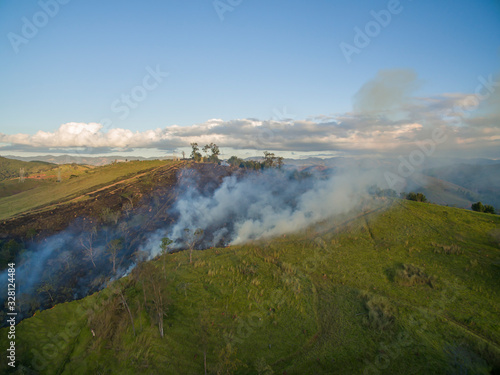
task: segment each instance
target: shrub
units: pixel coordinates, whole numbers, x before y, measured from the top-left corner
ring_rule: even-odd
[[[364,319],[364,324],[374,329],[382,330],[386,330],[391,327],[395,320],[395,310],[387,298],[381,296],[364,293],[363,297],[365,301],[365,306],[368,311],[368,315]]]
[[[433,287],[433,283],[434,279],[432,276],[429,276],[425,273],[418,267],[414,265],[410,264],[403,264],[403,266],[396,271],[395,280],[398,284],[405,286],[426,285]]]
[[[427,199],[424,194],[420,193],[417,193],[411,192],[407,194],[406,199],[408,200],[420,202],[427,202]]]
[[[493,206],[489,205],[484,205],[484,212],[486,213],[495,214],[495,208]]]
[[[396,198],[398,195],[396,191],[392,189],[380,189],[377,185],[373,185],[368,188],[368,193],[371,195],[379,197],[387,197]]]
[[[474,211],[480,212],[484,212],[484,208],[483,204],[479,201],[479,202],[474,203],[471,205],[471,209]]]
[[[271,366],[267,364],[265,359],[262,357],[255,361],[255,369],[258,375],[270,375],[274,374],[274,371],[273,371]]]
[[[495,214],[495,209],[493,206],[489,205],[483,205],[481,201],[474,203],[471,205],[471,209],[474,211],[478,212],[482,212],[486,213]]]

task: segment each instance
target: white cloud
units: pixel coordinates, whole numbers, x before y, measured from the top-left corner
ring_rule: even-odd
[[[499,115],[492,113],[476,117],[463,111],[465,100],[471,95],[453,93],[427,98],[415,98],[408,100],[393,110],[384,109],[380,112],[355,112],[329,117],[322,116],[301,120],[273,120],[239,119],[227,121],[220,119],[211,119],[204,123],[187,126],[174,125],[140,132],[119,128],[105,129],[101,123],[65,123],[53,132],[39,131],[35,134],[0,134],[0,150],[52,150],[77,148],[98,149],[114,152],[118,149],[149,149],[172,150],[188,146],[192,142],[203,144],[214,142],[221,147],[238,150],[263,150],[306,153],[315,152],[376,153],[404,153],[418,141],[430,139],[433,130],[439,127],[446,131],[449,140],[439,148],[438,152],[452,153],[467,151],[473,156],[482,154],[499,157],[500,139]],[[391,116],[391,111],[406,113],[405,117]]]

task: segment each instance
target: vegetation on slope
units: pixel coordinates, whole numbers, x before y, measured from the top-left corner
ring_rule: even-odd
[[[274,374],[487,374],[500,370],[500,330],[498,326],[500,299],[498,288],[500,251],[499,231],[500,217],[411,201],[394,200],[392,205],[367,213],[328,221],[301,233],[240,246],[196,252],[190,265],[188,252],[168,254],[139,266],[128,276],[112,283],[105,289],[80,301],[58,305],[20,323],[16,332],[18,371],[34,370],[42,374],[136,373],[200,374],[206,368],[208,373]],[[7,347],[6,332],[4,328],[0,333],[0,345]]]
[[[25,162],[23,161],[5,158],[0,156],[0,181],[15,178],[20,176],[20,170],[23,169],[26,176],[32,173],[40,173],[51,169],[55,167],[55,165],[51,163],[39,161]]]
[[[20,192],[17,194],[5,196],[0,196],[0,220],[4,220],[20,213],[35,209],[36,208],[77,199],[89,199],[85,194],[109,185],[165,165],[173,162],[167,161],[152,160],[154,161],[134,161],[123,163],[118,163],[90,169],[90,168],[74,165],[66,174],[71,174],[58,183],[55,177],[56,171],[53,178],[45,181],[34,188]],[[4,189],[13,189],[5,182],[0,185],[0,192]],[[14,182],[19,185],[24,185],[19,183]]]
[[[459,164],[443,167],[430,169],[425,172],[426,174],[452,183],[473,192],[472,196],[466,197],[470,201],[480,199],[496,207],[500,206],[500,196],[499,192],[500,180],[500,163],[489,165],[477,165]]]

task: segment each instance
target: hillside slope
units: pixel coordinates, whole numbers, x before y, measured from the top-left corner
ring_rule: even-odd
[[[208,373],[263,374],[487,374],[500,372],[500,298],[498,286],[500,273],[499,216],[407,201],[394,200],[374,210],[329,220],[305,231],[263,242],[196,252],[190,265],[187,251],[164,255],[139,266],[128,276],[112,283],[106,289],[82,300],[58,305],[21,322],[16,328],[16,344],[19,373],[64,374],[137,374],[142,373],[203,374],[205,359]],[[7,348],[6,329],[0,331],[0,345]]]
[[[500,163],[489,165],[478,165],[458,164],[446,167],[429,169],[423,173],[453,183],[469,190],[477,194],[483,203],[490,204],[496,207],[500,207]]]
[[[23,168],[26,176],[32,173],[39,173],[51,169],[55,167],[55,165],[51,163],[39,161],[31,161],[29,162],[11,159],[6,158],[0,156],[0,181],[18,177],[20,176],[20,169]]]
[[[61,182],[57,182],[55,178],[33,188],[28,190],[6,196],[0,197],[0,220],[4,220],[23,213],[33,213],[32,210],[45,211],[58,205],[91,198],[93,193],[100,189],[110,188],[119,184],[130,182],[130,179],[135,179],[157,168],[174,164],[179,165],[183,162],[161,161],[157,160],[155,161],[139,161],[109,165],[92,169],[86,168],[76,165],[68,171],[67,175]],[[0,189],[8,184],[5,182],[0,184]]]

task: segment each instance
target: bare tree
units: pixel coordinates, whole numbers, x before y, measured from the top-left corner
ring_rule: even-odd
[[[97,266],[96,265],[94,261],[95,254],[94,245],[95,238],[97,235],[97,229],[94,225],[88,232],[80,237],[80,242],[83,248],[84,248],[84,252],[91,261],[95,268]]]
[[[210,337],[211,337],[210,323],[209,308],[205,305],[199,314],[199,320],[200,328],[198,332],[198,341],[203,351],[204,369],[204,374],[207,375],[207,350],[209,346]]]
[[[194,232],[189,229],[190,228],[185,228],[184,231],[185,242],[190,251],[189,254],[189,263],[192,263],[192,254],[194,249],[199,241],[202,237],[204,232],[203,230],[199,228],[194,231]]]
[[[37,289],[38,293],[47,293],[50,298],[50,299],[53,303],[54,301],[51,291],[52,293],[54,291],[54,287],[52,283],[46,282],[43,284]]]
[[[152,296],[155,309],[157,316],[158,322],[158,326],[161,338],[165,337],[164,336],[164,332],[163,317],[166,316],[165,308],[162,294],[161,285],[158,280],[154,279],[153,275],[151,275],[150,280],[151,286],[153,290]]]
[[[122,221],[118,226],[118,229],[121,234],[122,238],[123,238],[125,243],[127,243],[128,239],[129,232],[128,229],[128,225],[126,221]]]
[[[131,202],[127,202],[122,205],[122,210],[125,211],[126,216],[129,217],[129,215],[133,208],[133,204]]]
[[[71,252],[66,250],[67,251],[62,251],[59,256],[60,261],[63,262],[64,262],[66,269],[69,269],[70,267],[70,261],[72,258],[72,254]]]
[[[100,215],[103,222],[108,223],[112,222],[116,225],[120,216],[120,211],[113,211],[108,207],[104,207],[102,210]]]
[[[122,286],[121,285],[115,288],[114,291],[114,292],[119,295],[121,302],[125,307],[128,313],[131,323],[133,331],[134,336],[136,336],[134,321],[131,311],[124,295],[123,292]]]
[[[134,199],[133,193],[129,192],[124,192],[126,193],[121,194],[121,198],[122,197],[128,200],[130,204],[131,210],[133,207],[133,197]]]
[[[138,250],[133,253],[133,255],[134,259],[137,264],[145,262],[148,258],[148,254],[146,251],[142,250]]]
[[[115,239],[108,243],[107,250],[110,256],[110,260],[112,264],[113,269],[113,273],[116,273],[116,262],[120,249],[121,251],[122,245],[122,240],[120,239]]]
[[[153,313],[157,321],[160,337],[164,338],[164,327],[163,320],[166,315],[167,307],[166,300],[162,286],[166,284],[160,280],[160,276],[152,263],[145,263],[141,265],[140,276],[143,286],[145,302],[147,308],[146,297],[151,298]]]
[[[168,253],[168,250],[169,246],[174,242],[169,238],[167,237],[163,237],[161,243],[160,247],[161,249],[161,253],[163,256],[163,272],[166,279],[166,274],[165,270],[166,266],[166,258],[164,255]]]

